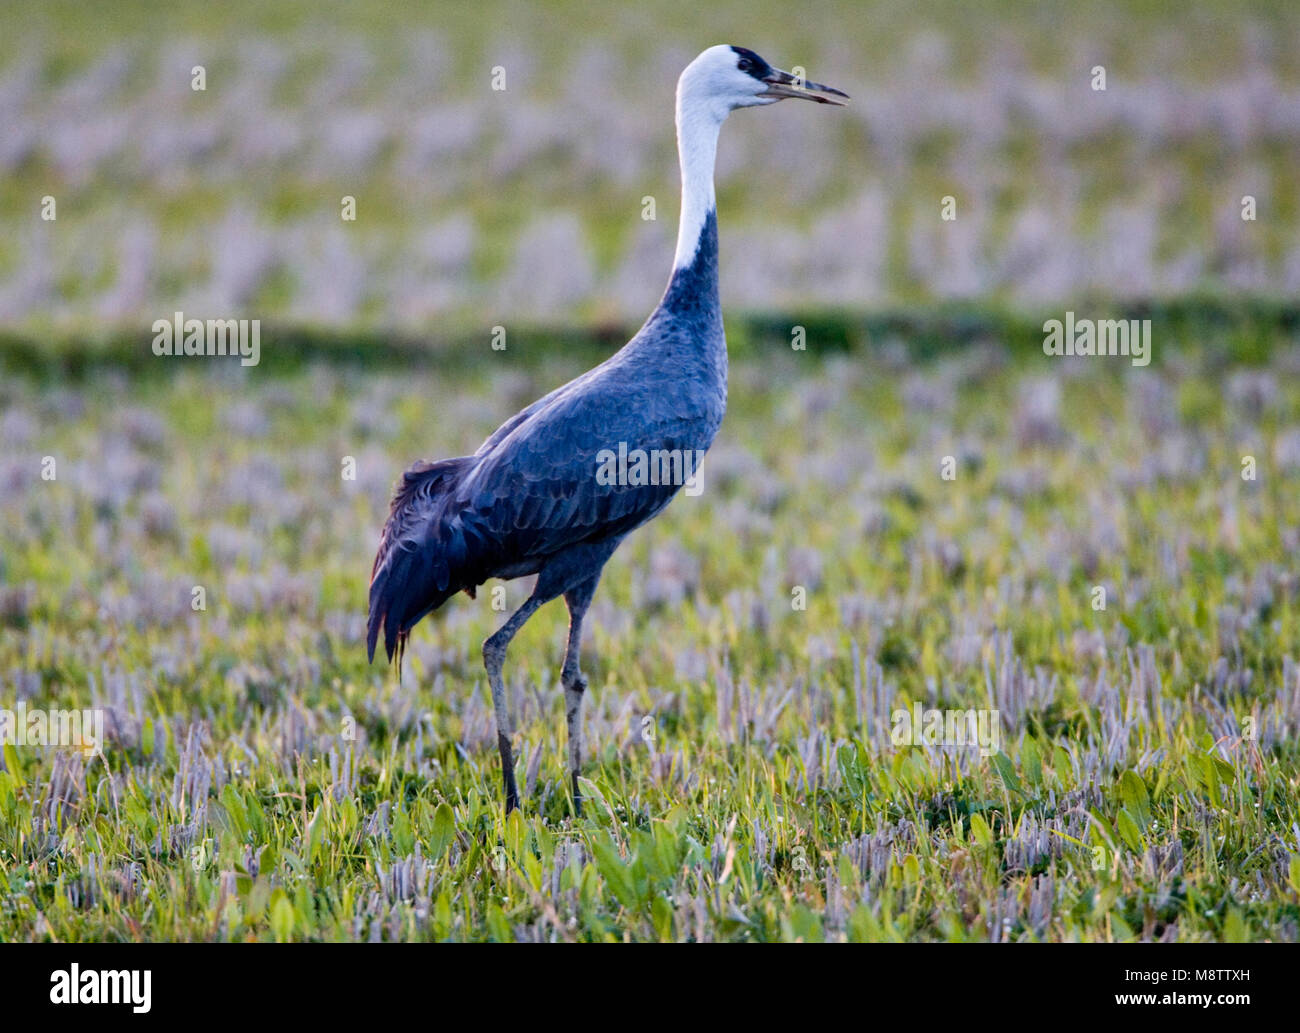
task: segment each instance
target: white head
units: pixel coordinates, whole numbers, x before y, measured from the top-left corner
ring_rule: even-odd
[[[677,93],[677,110],[680,119],[684,109],[695,109],[720,123],[735,108],[769,105],[789,96],[842,106],[843,101],[834,98],[848,96],[834,88],[807,81],[771,66],[755,52],[739,46],[717,45],[704,50],[683,72],[679,79]]]

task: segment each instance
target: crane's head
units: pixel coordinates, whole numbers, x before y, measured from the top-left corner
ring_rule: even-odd
[[[772,67],[754,51],[738,46],[717,45],[706,49],[683,71],[678,84],[678,105],[707,107],[719,121],[736,108],[768,105],[787,98],[798,98],[825,104],[843,105],[848,95],[839,90]]]

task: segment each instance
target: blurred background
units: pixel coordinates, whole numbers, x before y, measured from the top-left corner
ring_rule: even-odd
[[[641,3],[626,5],[487,3],[85,3],[6,4],[0,67],[0,325],[19,330],[132,331],[177,308],[321,326],[479,332],[485,322],[637,322],[657,300],[665,281],[679,209],[672,99],[679,70],[706,44],[746,44],[780,67],[796,66],[853,94],[849,108],[830,112],[793,105],[733,117],[722,138],[717,177],[722,235],[724,304],[733,311],[805,307],[876,307],[977,299],[1029,311],[1090,295],[1124,299],[1199,294],[1294,296],[1300,287],[1300,9],[1293,3],[1160,4],[847,2]],[[39,218],[44,195],[57,198],[58,227]],[[356,197],[356,222],[340,220],[342,196]],[[943,196],[956,199],[956,221],[939,220]],[[191,89],[193,66],[205,66],[206,91]],[[1244,196],[1256,198],[1257,220],[1241,219]],[[491,89],[492,68],[505,68],[506,90]],[[1105,91],[1092,89],[1097,65],[1105,68]],[[655,198],[655,219],[642,219],[645,197]]]

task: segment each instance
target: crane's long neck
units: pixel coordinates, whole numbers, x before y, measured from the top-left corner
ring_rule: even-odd
[[[696,254],[708,217],[716,212],[716,204],[713,178],[718,137],[721,123],[706,106],[692,103],[689,97],[679,97],[676,115],[679,158],[682,182],[682,201],[674,269],[689,267]]]
[[[715,195],[713,178],[718,136],[722,120],[708,105],[695,103],[679,95],[676,116],[682,193],[679,229],[673,272],[662,306],[678,312],[689,310],[694,318],[721,326],[718,292],[718,245]]]

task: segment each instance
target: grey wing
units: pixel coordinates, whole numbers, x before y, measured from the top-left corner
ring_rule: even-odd
[[[480,454],[475,470],[459,484],[462,520],[468,534],[503,545],[501,561],[543,559],[577,543],[623,535],[657,514],[678,490],[680,483],[631,485],[605,482],[597,473],[608,468],[608,452],[617,453],[622,442],[628,451],[685,450],[699,433],[696,423],[676,416],[632,417],[639,407],[625,399],[613,401],[601,393],[573,392],[554,396],[500,437],[490,451]]]

